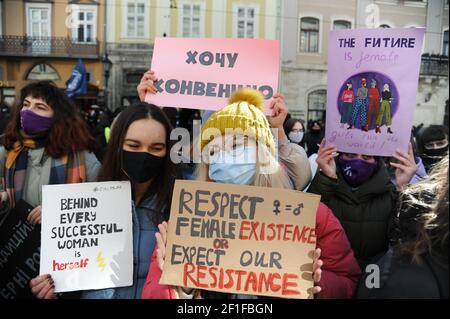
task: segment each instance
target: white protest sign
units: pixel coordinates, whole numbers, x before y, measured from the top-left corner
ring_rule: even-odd
[[[42,195],[42,218],[40,275],[51,274],[55,284],[55,292],[62,292],[128,286],[133,285],[133,260],[131,187],[129,182],[103,182],[99,183],[90,183],[51,185],[43,186]]]

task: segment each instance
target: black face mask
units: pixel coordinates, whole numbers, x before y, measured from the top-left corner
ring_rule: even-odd
[[[445,148],[435,149],[425,149],[423,153],[422,158],[424,164],[428,171],[431,167],[441,161],[443,157],[447,154],[449,148],[447,147],[443,147]]]
[[[434,149],[425,149],[424,152],[425,155],[431,157],[441,157],[441,158],[445,156],[448,151],[448,147],[442,147],[444,148]]]
[[[122,151],[122,168],[132,181],[140,183],[148,182],[158,174],[164,162],[164,157],[158,157],[146,152],[134,152]]]

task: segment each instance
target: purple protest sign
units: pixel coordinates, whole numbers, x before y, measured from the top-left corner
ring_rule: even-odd
[[[327,143],[332,143],[342,152],[384,156],[391,156],[397,148],[407,152],[410,138],[418,84],[422,46],[425,30],[421,28],[399,28],[395,29],[362,29],[331,31],[329,39],[328,71],[327,113],[326,118],[326,137]]]

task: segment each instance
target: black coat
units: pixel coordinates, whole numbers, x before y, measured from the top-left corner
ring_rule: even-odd
[[[342,224],[360,266],[363,271],[368,263],[376,256],[387,251],[389,242],[388,234],[393,222],[394,213],[398,194],[390,179],[387,169],[382,163],[380,167],[372,178],[357,188],[353,188],[347,184],[338,170],[338,180],[331,179],[319,171],[314,178],[307,192],[318,194],[322,196],[321,201],[329,207]]]
[[[366,274],[360,282],[356,296],[356,298],[365,299],[449,299],[449,278],[448,257],[438,257],[427,254],[423,256],[423,260],[420,264],[412,261],[410,256],[399,255],[397,247],[392,249],[378,260],[376,264],[379,270],[380,279],[378,288],[371,288],[367,287],[366,281],[373,283],[373,274]],[[372,278],[367,277],[372,275]]]

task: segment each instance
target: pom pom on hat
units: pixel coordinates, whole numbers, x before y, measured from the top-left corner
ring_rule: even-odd
[[[247,89],[242,89],[232,94],[230,98],[229,103],[232,104],[238,102],[246,102],[249,104],[254,106],[262,111],[263,111],[264,105],[264,98],[261,92],[258,91],[253,89],[245,88]]]

